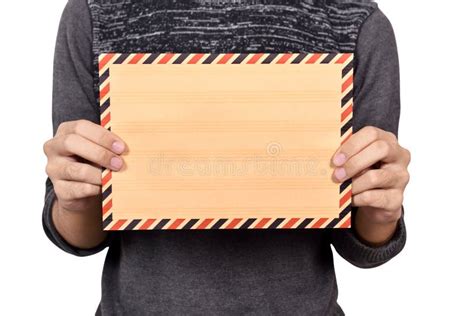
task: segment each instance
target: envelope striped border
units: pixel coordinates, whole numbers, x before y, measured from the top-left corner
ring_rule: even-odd
[[[166,53],[158,54],[140,53],[131,54],[109,53],[99,55],[99,94],[101,125],[111,131],[110,92],[109,67],[115,64],[147,64],[151,65],[168,64],[304,64],[342,64],[342,84],[341,91],[343,96],[341,100],[341,144],[345,142],[352,134],[353,98],[353,61],[354,55],[350,53],[284,53],[279,54],[257,53],[253,54],[241,53],[216,54],[194,53]],[[112,171],[103,168],[102,178],[103,212],[103,228],[107,231],[138,230],[215,229],[306,229],[329,228],[351,228],[351,209],[352,181],[348,180],[340,185],[340,213],[338,218],[215,218],[193,219],[176,218],[154,219],[124,219],[114,218],[113,213],[112,186]]]

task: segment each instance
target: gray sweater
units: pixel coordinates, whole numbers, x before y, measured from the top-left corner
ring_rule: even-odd
[[[112,232],[104,243],[93,249],[78,249],[70,245],[60,236],[52,221],[51,210],[55,195],[51,181],[47,178],[43,220],[44,230],[51,241],[64,251],[79,256],[88,256],[108,248],[102,279],[102,295],[97,314],[113,315],[200,314],[204,315],[229,314],[279,314],[344,315],[337,301],[337,288],[331,244],[344,259],[361,268],[377,267],[395,256],[403,249],[406,239],[406,231],[403,217],[399,222],[395,235],[386,245],[379,247],[368,246],[358,237],[354,229],[324,230],[303,229],[285,230],[196,230],[178,231]],[[350,15],[362,19],[353,33],[339,27],[336,22],[315,24],[324,25],[327,29],[323,32],[302,25],[290,25],[299,20],[311,26],[311,17],[318,14],[306,14],[314,8],[297,8],[280,4],[271,15],[266,11],[272,8],[246,4],[237,10],[250,10],[251,14],[239,11],[239,15],[228,14],[229,19],[256,18],[260,12],[266,18],[259,25],[267,23],[265,28],[247,28],[262,35],[243,36],[226,31],[221,34],[214,32],[223,28],[217,25],[211,35],[186,33],[186,37],[172,36],[173,21],[200,24],[202,10],[190,13],[189,8],[153,8],[165,22],[153,21],[156,25],[166,25],[160,36],[142,47],[140,36],[129,36],[113,30],[102,36],[93,35],[93,15],[86,0],[69,0],[62,17],[57,39],[54,68],[53,113],[53,134],[62,122],[84,118],[99,124],[95,70],[97,52],[93,45],[100,41],[106,50],[138,51],[137,47],[157,50],[192,51],[199,47],[208,51],[241,51],[247,47],[275,51],[315,50],[350,51],[351,39],[356,53],[354,88],[354,131],[369,124],[397,134],[400,111],[398,55],[394,35],[389,21],[374,3],[365,11],[355,6],[350,7]],[[268,18],[272,16],[288,30],[287,38],[267,35],[278,26]],[[317,12],[334,11],[336,17],[340,15],[339,8],[326,7],[325,3],[313,9]],[[299,19],[277,17],[286,10]],[[189,14],[189,20],[168,14]],[[216,47],[211,44],[224,42],[231,46]],[[211,40],[214,34],[225,41]],[[152,1],[136,1],[150,6]],[[332,35],[337,32],[343,35],[340,39]],[[305,38],[295,38],[296,34],[304,34]],[[306,30],[291,33],[299,27]],[[207,1],[194,0],[202,5]],[[168,5],[176,1],[162,1]],[[110,13],[115,9],[109,6]]]

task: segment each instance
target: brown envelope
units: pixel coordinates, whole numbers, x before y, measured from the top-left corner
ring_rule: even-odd
[[[101,119],[103,126],[110,129],[124,139],[128,147],[124,155],[125,169],[119,172],[103,171],[103,214],[105,230],[202,229],[249,229],[350,228],[351,182],[335,183],[331,180],[332,168],[330,164],[333,153],[352,133],[352,54],[102,54],[99,63]]]

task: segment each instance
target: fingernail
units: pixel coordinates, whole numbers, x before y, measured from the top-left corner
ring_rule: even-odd
[[[344,168],[337,168],[335,171],[335,175],[337,179],[341,181],[347,176],[346,172]]]
[[[120,154],[124,151],[125,147],[123,143],[117,141],[112,144],[112,149],[115,153]]]
[[[342,153],[337,154],[334,158],[333,161],[333,162],[336,166],[340,166],[344,164],[346,161],[346,155]]]
[[[123,164],[122,159],[121,159],[117,157],[113,157],[111,160],[111,165],[114,170],[119,170],[122,166]]]

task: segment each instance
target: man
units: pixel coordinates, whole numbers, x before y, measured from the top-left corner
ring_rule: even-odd
[[[397,49],[391,25],[375,3],[368,1],[224,1],[214,4],[199,0],[176,2],[126,1],[70,0],[63,15],[59,31],[55,59],[53,112],[54,137],[45,144],[48,177],[43,220],[45,230],[50,239],[63,250],[78,256],[91,255],[109,246],[104,268],[102,299],[97,313],[106,315],[205,314],[282,314],[344,315],[337,302],[337,287],[330,244],[347,260],[357,266],[367,268],[386,263],[403,249],[406,237],[402,205],[403,193],[408,181],[409,152],[398,144],[397,136],[400,105]],[[252,52],[256,50],[268,52],[341,51],[355,52],[354,111],[354,134],[333,156],[335,182],[353,178],[353,228],[344,230],[208,230],[105,233],[101,230],[101,166],[118,172],[123,166],[121,155],[126,145],[119,136],[100,127],[98,106],[96,100],[97,76],[95,68],[98,54],[106,51],[135,52]]]

